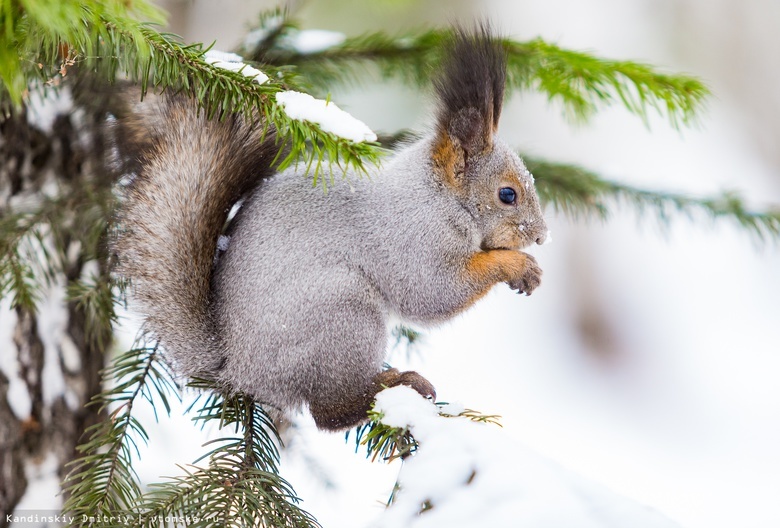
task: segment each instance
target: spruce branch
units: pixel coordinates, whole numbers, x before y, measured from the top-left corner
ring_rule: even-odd
[[[34,311],[41,287],[51,284],[67,273],[70,258],[67,253],[75,243],[79,249],[78,259],[82,262],[98,259],[103,250],[106,231],[114,201],[109,185],[104,182],[79,182],[79,186],[61,187],[58,196],[28,201],[14,208],[6,210],[0,218],[0,300],[9,294],[13,295],[12,306],[19,306]],[[110,286],[105,279],[97,279],[90,284],[96,295],[91,295],[90,302],[100,299],[101,307],[91,312],[98,317],[91,319],[88,329],[94,329],[97,335],[102,335],[91,322],[100,323],[99,328],[106,328],[113,320],[113,309],[105,313],[103,309],[109,306]],[[67,299],[83,302],[86,289],[76,284],[79,280],[74,278],[68,286],[72,295]]]
[[[33,312],[40,297],[39,290],[46,281],[45,279],[54,275],[61,267],[61,262],[51,258],[44,242],[47,220],[58,211],[52,202],[46,204],[25,212],[14,213],[10,211],[0,218],[0,299],[12,294],[11,307],[19,307]]]
[[[316,53],[300,53],[293,49],[284,45],[283,39],[277,39],[277,45],[269,49],[247,50],[250,55],[258,59],[262,59],[276,66],[289,65],[295,66],[296,72],[313,86],[331,86],[336,84],[353,83],[359,84],[367,78],[367,73],[376,68],[383,79],[398,77],[407,83],[417,86],[426,86],[430,81],[430,74],[434,67],[442,59],[444,43],[451,32],[447,30],[430,30],[423,33],[393,36],[383,32],[369,33],[347,39],[341,44]],[[297,26],[293,23],[289,23],[281,30],[285,31],[294,30]]]
[[[691,76],[662,73],[651,66],[633,61],[606,60],[585,52],[568,50],[538,38],[525,42],[503,39],[507,55],[507,90],[535,90],[562,104],[568,116],[576,120],[585,120],[596,112],[598,108],[619,102],[628,110],[647,122],[649,111],[654,110],[667,118],[674,127],[691,124],[710,92],[701,81]],[[342,44],[317,53],[300,53],[288,48],[263,49],[257,53],[275,65],[295,65],[299,74],[314,86],[331,86],[337,83],[360,83],[372,67],[385,79],[394,77],[416,86],[427,86],[437,70],[453,31],[448,29],[435,29],[419,33],[395,36],[377,32],[348,39]]]
[[[416,453],[420,445],[407,428],[389,426],[382,422],[383,414],[374,407],[368,413],[370,421],[366,424],[355,428],[355,449],[356,453],[363,446],[366,450],[366,456],[374,462],[378,459],[389,463],[400,458],[402,461]],[[501,426],[498,415],[486,415],[474,410],[458,408],[456,415],[452,407],[447,402],[437,402],[440,417],[447,418],[464,418],[475,422],[491,424]],[[387,501],[388,508],[394,501],[400,487],[397,481]],[[351,431],[347,431],[344,441],[349,441]]]
[[[423,338],[423,333],[403,324],[399,324],[391,330],[391,336],[394,340],[394,348],[404,345],[408,351],[415,347]]]
[[[309,528],[320,526],[312,516],[297,506],[299,500],[291,487],[278,473],[279,452],[277,447],[280,441],[272,422],[260,406],[250,398],[239,394],[226,396],[217,391],[213,383],[203,380],[197,380],[190,385],[199,389],[211,391],[197,411],[194,420],[203,423],[217,421],[222,429],[232,429],[236,435],[210,442],[211,450],[194,463],[208,458],[207,467],[192,465],[183,468],[185,475],[171,478],[166,482],[151,485],[151,489],[139,504],[136,526],[150,527],[163,526],[165,517],[175,517],[188,520],[187,526],[247,526]]]
[[[390,462],[398,458],[403,459],[413,454],[420,446],[411,434],[408,429],[389,426],[382,422],[383,415],[372,407],[369,411],[369,422],[354,429],[356,453],[361,447],[366,448],[366,457],[374,461],[379,460]],[[462,409],[456,414],[449,414],[448,402],[435,402],[439,409],[439,415],[448,418],[465,418],[475,422],[492,424],[501,427],[499,415],[487,415],[471,409]],[[348,441],[353,431],[348,431],[345,435],[345,441]]]
[[[115,310],[115,293],[112,282],[104,277],[93,275],[73,281],[67,286],[66,296],[68,301],[76,303],[77,307],[86,315],[85,331],[88,342],[96,343],[101,350],[105,350],[109,343],[105,341],[106,333],[101,329],[110,328],[113,323],[118,322]]]
[[[710,198],[697,198],[671,192],[647,190],[604,179],[592,172],[574,165],[554,163],[525,157],[526,165],[536,178],[536,187],[542,201],[572,218],[592,215],[606,220],[617,206],[623,203],[631,205],[640,214],[650,210],[664,225],[668,223],[673,214],[680,214],[693,218],[696,213],[703,213],[714,219],[729,219],[748,231],[761,242],[780,239],[780,209],[758,212],[751,210],[736,193],[728,192]]]
[[[122,0],[80,0],[58,1],[3,0],[0,10],[0,80],[0,100],[10,99],[14,106],[19,106],[32,79],[39,79],[43,84],[67,75],[67,69],[74,64],[74,51],[90,58],[94,58],[102,38],[106,36],[104,20],[114,20],[137,38],[139,36],[140,20],[163,22],[162,12],[144,0],[129,2]],[[139,49],[135,50],[147,56],[149,49]]]
[[[0,264],[0,300],[11,294],[11,308],[19,308],[33,313],[40,298],[39,284],[31,266],[25,262],[26,260],[18,251],[6,252]]]
[[[89,440],[78,447],[81,457],[68,464],[72,468],[62,484],[69,496],[62,510],[81,519],[102,516],[114,517],[134,512],[141,490],[132,463],[134,454],[138,454],[137,440],[148,442],[148,435],[143,426],[132,414],[135,403],[139,397],[160,403],[168,412],[170,408],[168,400],[169,394],[177,394],[171,373],[158,354],[156,347],[139,347],[128,351],[118,357],[112,366],[103,372],[106,383],[115,385],[95,398],[89,405],[97,406],[100,413],[110,412],[105,419],[87,429]],[[93,524],[103,523],[99,518]]]
[[[22,218],[26,221],[40,216],[36,214],[31,215],[9,215],[7,223],[0,221],[0,238],[0,299],[11,294],[11,308],[21,308],[32,312],[36,312],[36,307],[42,296],[43,286],[51,286],[62,269],[62,260],[59,255],[58,247],[53,247],[52,227],[46,223],[37,223],[15,222]],[[8,231],[4,231],[3,227],[9,227]]]
[[[261,119],[266,127],[272,126],[276,129],[286,155],[279,161],[278,168],[282,170],[301,157],[307,166],[314,166],[316,179],[323,167],[345,171],[351,168],[360,173],[365,172],[366,164],[376,163],[381,153],[374,144],[353,142],[324,131],[318,124],[290,119],[275,99],[275,94],[284,90],[297,88],[291,76],[286,76],[282,70],[261,66],[270,78],[262,83],[255,82],[240,72],[223,69],[206,61],[203,55],[210,49],[199,43],[185,45],[174,35],[159,32],[135,17],[140,14],[155,13],[143,2],[137,2],[140,8],[131,12],[117,8],[114,4],[123,3],[115,0],[105,6],[100,2],[84,0],[67,4],[68,13],[77,23],[51,27],[33,13],[23,9],[15,18],[7,18],[11,23],[24,27],[24,31],[4,35],[5,41],[0,42],[0,50],[21,48],[18,64],[9,62],[5,71],[0,53],[0,73],[3,79],[0,101],[9,100],[18,106],[30,80],[38,78],[44,86],[59,84],[73,65],[93,72],[111,82],[120,71],[141,85],[142,94],[151,87],[161,90],[182,91],[196,97],[210,117],[236,112],[251,120]]]
[[[110,48],[124,49],[124,53],[117,55],[116,67],[141,84],[142,92],[152,86],[187,92],[196,97],[210,117],[233,112],[243,113],[248,120],[262,119],[265,127],[272,126],[276,129],[285,156],[278,163],[277,170],[284,170],[301,157],[308,169],[314,166],[313,177],[316,181],[325,164],[332,178],[334,166],[345,172],[351,168],[364,173],[366,164],[377,163],[381,153],[373,143],[353,142],[324,131],[316,123],[290,119],[275,99],[275,93],[297,87],[279,70],[276,77],[282,76],[282,83],[270,78],[262,83],[257,83],[239,72],[222,69],[205,61],[204,56],[209,49],[198,43],[184,46],[172,35],[158,33],[145,25],[139,28],[140,37],[124,31],[112,23],[107,23],[107,36],[115,39]],[[133,49],[143,49],[145,46],[153,51],[149,59],[132,53]],[[261,65],[269,76],[275,73]]]
[[[30,213],[22,214],[6,214],[0,218],[0,299],[4,299],[7,295],[11,295],[11,307],[24,309],[33,312],[40,297],[39,290],[42,284],[35,272],[35,262],[47,267],[49,263],[38,259],[35,250],[31,245],[31,241],[40,239],[39,224],[44,215],[42,210],[37,210]]]
[[[414,453],[418,447],[418,443],[407,429],[388,426],[381,422],[381,414],[371,410],[369,412],[370,422],[359,426],[354,430],[355,438],[355,453],[362,447],[366,450],[366,458],[370,458],[373,462],[378,459],[383,461],[390,462],[398,458],[402,459]],[[345,441],[349,441],[351,430],[345,434]]]
[[[290,5],[279,7],[261,12],[258,16],[256,27],[247,33],[240,51],[243,55],[258,63],[267,63],[275,61],[269,59],[269,55],[273,55],[280,46],[280,40],[291,31],[297,29],[298,25],[291,17]]]
[[[661,115],[665,115],[673,127],[677,128],[681,125],[690,125],[702,108],[704,101],[711,93],[700,80],[689,76],[663,73],[651,66],[633,61],[620,61],[606,60],[585,52],[568,50],[538,38],[524,43],[504,41],[508,52],[507,89],[534,89],[547,95],[550,100],[561,102],[570,116],[578,120],[585,120],[596,112],[599,106],[621,102],[624,107],[647,123],[649,111],[654,109]]]

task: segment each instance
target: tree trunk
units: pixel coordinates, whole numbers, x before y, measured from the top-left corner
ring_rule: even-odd
[[[73,233],[84,228],[83,207],[73,207],[79,210],[65,211],[41,223],[42,233],[47,233],[47,223],[60,222],[43,237],[41,246],[64,246],[63,257],[55,259],[55,252],[38,252],[39,265],[54,259],[55,274],[43,289],[34,310],[21,306],[11,309],[8,292],[0,310],[0,335],[0,354],[0,514],[0,527],[6,526],[8,513],[53,515],[59,511],[63,498],[55,496],[67,471],[65,464],[74,458],[86,428],[98,421],[97,409],[85,406],[101,389],[100,374],[111,339],[111,324],[95,324],[82,305],[64,300],[67,287],[80,279],[86,269],[94,269],[101,280],[108,280],[107,253],[104,248],[88,255],[82,243]],[[0,217],[21,212],[35,212],[47,198],[65,198],[89,185],[109,186],[112,178],[107,162],[105,132],[101,124],[105,115],[105,99],[89,93],[90,102],[76,101],[67,106],[39,104],[33,116],[30,110],[14,111],[0,118]],[[0,258],[7,259],[13,245],[0,231]],[[64,92],[54,96],[63,102]],[[64,109],[55,114],[51,106]]]

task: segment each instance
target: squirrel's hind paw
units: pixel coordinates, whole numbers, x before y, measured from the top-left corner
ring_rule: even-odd
[[[416,391],[424,397],[435,401],[436,395],[435,389],[431,383],[417,372],[413,371],[407,371],[401,372],[393,367],[378,374],[375,381],[384,387],[388,388],[400,385],[408,386]]]
[[[426,379],[415,371],[408,371],[400,373],[398,385],[405,385],[411,387],[423,396],[435,402],[436,397],[436,393],[432,384]]]

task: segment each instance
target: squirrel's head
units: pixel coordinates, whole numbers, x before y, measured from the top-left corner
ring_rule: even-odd
[[[435,136],[431,153],[434,172],[443,185],[447,187],[473,216],[481,231],[483,249],[519,249],[535,243],[543,244],[548,234],[531,175],[520,158],[502,141],[495,136],[502,105],[506,72],[506,54],[501,42],[491,37],[488,29],[484,26],[473,34],[458,29],[441,73],[435,84],[439,105]]]

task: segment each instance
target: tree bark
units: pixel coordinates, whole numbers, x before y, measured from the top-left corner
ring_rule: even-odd
[[[61,481],[67,473],[66,463],[75,458],[86,428],[98,421],[97,409],[85,405],[102,390],[100,374],[111,339],[111,324],[94,325],[81,305],[64,300],[63,290],[80,278],[89,262],[77,238],[69,238],[70,229],[81,229],[80,211],[67,212],[73,225],[58,226],[66,238],[57,241],[67,248],[67,257],[57,265],[57,273],[35,308],[46,306],[46,313],[21,307],[0,311],[0,318],[15,318],[11,337],[0,342],[13,343],[2,350],[4,370],[0,372],[0,527],[7,525],[6,516],[14,512],[21,501],[25,508],[39,508],[51,512],[61,506],[64,497],[34,496],[32,477],[40,467],[56,467],[56,474],[49,477]],[[91,184],[110,185],[113,178],[108,161],[106,131],[103,123],[107,107],[105,98],[87,92],[82,100],[76,91],[86,92],[83,83],[72,85],[75,101],[72,107],[53,117],[50,127],[37,120],[29,120],[28,110],[14,111],[0,118],[0,216],[34,208],[46,196],[61,197]],[[108,280],[107,252],[103,249],[95,259],[100,280]],[[9,249],[0,232],[0,258],[6,258]],[[19,398],[19,387],[23,387],[30,402],[11,401],[11,397]],[[61,385],[60,390],[50,385],[53,378]],[[40,324],[43,316],[50,322],[45,328]],[[17,389],[12,395],[9,389],[13,383]]]

